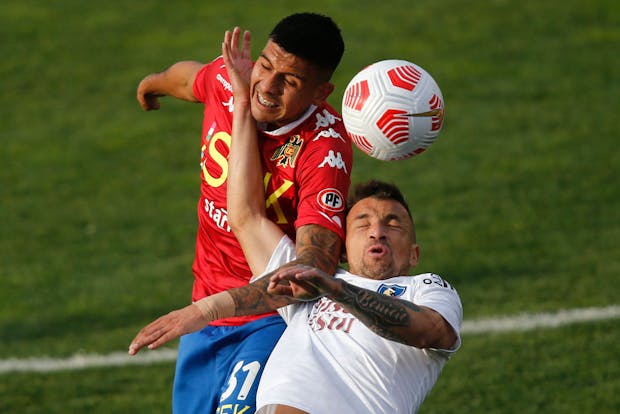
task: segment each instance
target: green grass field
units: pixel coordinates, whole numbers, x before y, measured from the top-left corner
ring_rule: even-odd
[[[252,30],[256,55],[273,25],[288,13],[310,10],[329,14],[340,24],[348,49],[333,80],[337,86],[330,100],[337,108],[348,80],[367,63],[396,57],[416,62],[435,76],[446,100],[446,122],[438,140],[422,156],[389,164],[355,153],[354,182],[373,177],[395,182],[405,190],[415,216],[422,253],[418,272],[433,271],[446,277],[460,291],[467,319],[619,304],[620,244],[620,162],[618,114],[620,95],[620,3],[611,0],[479,1],[338,1],[318,0],[307,6],[289,6],[290,1],[252,2],[233,0],[223,2],[111,1],[106,2],[5,0],[0,13],[0,358],[65,357],[80,353],[106,354],[124,350],[137,330],[152,318],[189,302],[199,176],[199,135],[202,107],[167,99],[159,112],[144,113],[134,98],[140,78],[184,58],[207,61],[218,55],[223,32],[237,24]],[[619,319],[528,332],[465,335],[463,347],[448,366],[420,412],[427,413],[615,413],[620,412]],[[146,366],[98,368],[78,371],[0,374],[0,413],[86,413],[169,412],[172,362]]]

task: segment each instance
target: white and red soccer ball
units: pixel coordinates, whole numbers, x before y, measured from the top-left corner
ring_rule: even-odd
[[[349,136],[359,149],[374,158],[382,160],[398,160],[408,158],[423,152],[437,137],[442,128],[444,116],[444,102],[440,88],[428,72],[416,64],[403,60],[384,60],[369,65],[355,75],[346,88],[343,96],[342,109],[343,120]]]

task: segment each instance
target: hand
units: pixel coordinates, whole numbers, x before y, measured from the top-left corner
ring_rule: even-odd
[[[222,47],[222,54],[232,86],[235,100],[245,99],[250,100],[250,82],[253,65],[251,57],[251,35],[249,31],[243,32],[243,41],[240,48],[241,29],[236,26],[232,32],[226,30]]]
[[[302,301],[314,300],[327,295],[335,294],[341,290],[341,283],[333,277],[316,268],[298,264],[293,266],[281,269],[271,276],[267,291],[271,294],[289,296]]]
[[[155,349],[164,344],[182,335],[202,329],[210,322],[203,315],[197,305],[193,304],[180,309],[173,311],[159,318],[142,329],[136,336],[130,344],[128,352],[130,355],[134,355],[142,348],[146,346],[150,349]]]
[[[149,75],[140,82],[137,91],[137,99],[140,105],[145,111],[154,110],[158,110],[160,107],[159,99],[158,98],[163,95],[159,95],[152,93],[149,89]]]

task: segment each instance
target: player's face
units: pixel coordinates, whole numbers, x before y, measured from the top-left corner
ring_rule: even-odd
[[[333,84],[321,80],[320,74],[317,68],[303,59],[287,52],[274,42],[269,40],[255,64],[251,75],[251,105],[253,117],[259,122],[267,123],[271,128],[285,125],[299,118],[308,108],[312,104],[318,105],[327,98],[333,89]]]
[[[346,237],[346,245],[347,259],[351,273],[357,274],[377,280],[409,274],[409,269],[417,264],[419,248],[413,241],[414,226],[405,208],[398,202],[391,200],[384,200],[371,197],[358,201],[351,209],[347,216]]]

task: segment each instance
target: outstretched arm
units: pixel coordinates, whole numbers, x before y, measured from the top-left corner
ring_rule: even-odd
[[[134,355],[142,348],[146,346],[150,349],[155,349],[168,342],[185,334],[197,331],[205,327],[214,320],[230,317],[265,313],[287,305],[296,300],[288,297],[269,294],[266,290],[269,283],[269,277],[263,277],[248,285],[211,295],[183,308],[171,312],[159,318],[140,330],[129,346],[129,354]]]
[[[286,280],[295,282],[303,286],[309,284],[317,290],[317,297],[326,296],[344,306],[346,310],[354,315],[371,330],[384,338],[420,348],[450,349],[456,342],[457,336],[450,324],[437,312],[427,307],[418,306],[411,302],[385,295],[350,284],[340,279],[336,279],[315,268],[298,266],[281,270],[271,277],[268,291],[275,294],[285,295],[290,293],[289,289],[281,282]]]
[[[198,102],[193,93],[193,85],[197,72],[205,65],[201,63],[193,61],[182,61],[172,65],[164,71],[147,75],[140,83],[137,89],[137,99],[141,107],[145,110],[155,110],[160,108],[159,97],[166,96],[171,96],[183,100],[191,102]]]

